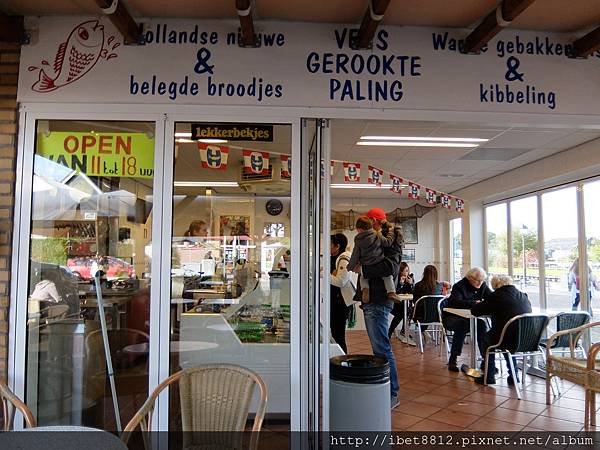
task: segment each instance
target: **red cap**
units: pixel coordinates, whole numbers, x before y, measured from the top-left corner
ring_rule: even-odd
[[[380,208],[371,208],[366,214],[370,219],[375,220],[385,220],[386,218],[386,213]]]

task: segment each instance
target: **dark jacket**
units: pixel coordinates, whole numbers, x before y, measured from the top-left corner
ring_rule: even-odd
[[[398,275],[402,252],[404,239],[400,227],[396,227],[388,222],[383,222],[381,231],[382,235],[388,239],[389,245],[383,248],[385,259],[379,263],[374,265],[363,265],[362,270],[365,277],[371,279],[379,278],[391,275],[396,279]]]
[[[413,291],[413,301],[416,302],[420,298],[427,295],[441,295],[443,287],[443,283],[437,281],[433,291],[427,290],[421,280],[415,284]],[[422,320],[423,316],[423,312],[422,301],[417,305],[417,309],[414,314],[415,319]]]
[[[520,292],[513,284],[501,287],[490,294],[485,296],[485,300],[473,306],[472,311],[473,315],[478,316],[486,315],[491,317],[492,326],[488,333],[489,341],[494,344],[498,342],[502,331],[507,322],[512,318],[518,315],[532,312],[531,304],[526,293]],[[505,343],[508,343],[507,347],[510,348],[517,337],[510,332],[506,337]]]
[[[394,241],[394,236],[392,230],[385,230],[385,234],[372,229],[360,232],[356,235],[354,241],[354,246],[348,266],[348,270],[353,270],[359,262],[363,266],[377,264],[384,260],[384,248],[391,246]]]
[[[447,307],[456,308],[471,309],[478,300],[486,299],[492,292],[485,282],[478,289],[473,286],[466,277],[453,284],[451,294],[448,299]]]

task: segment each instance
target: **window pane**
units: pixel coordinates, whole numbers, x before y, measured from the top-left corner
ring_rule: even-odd
[[[152,198],[154,139],[154,123],[132,122],[38,121],[34,165],[28,300],[26,402],[36,416],[39,425],[69,424],[116,430],[116,418],[118,413],[123,427],[147,398],[150,293],[149,279],[141,275],[148,272],[152,253],[149,236],[152,225]],[[113,368],[114,391],[107,374],[109,362]],[[99,270],[99,290],[93,277]],[[111,401],[116,390],[116,405]],[[129,351],[141,347],[142,351]]]
[[[539,269],[537,219],[537,200],[535,196],[514,201],[510,203],[511,213],[513,268],[513,276],[515,283],[522,291],[527,293],[532,306],[539,306]]]
[[[487,257],[488,271],[490,275],[508,275],[508,261],[507,238],[507,205],[503,203],[486,208],[487,246]]]
[[[563,311],[568,311],[578,298],[576,294],[576,284],[568,282],[570,269],[578,255],[578,245],[576,191],[575,186],[542,194],[543,218],[547,308]]]
[[[462,278],[462,218],[457,218],[450,221],[451,245],[451,283],[453,284]]]
[[[584,184],[584,192],[585,226],[587,245],[588,266],[591,268],[588,291],[592,294],[591,303],[592,312],[599,309],[598,302],[600,298],[600,281],[598,277],[600,276],[600,209],[597,204],[600,197],[600,181],[598,181]],[[592,342],[596,342],[600,341],[600,332],[595,332],[592,338]]]

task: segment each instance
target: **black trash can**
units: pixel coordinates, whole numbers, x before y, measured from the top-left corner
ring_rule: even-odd
[[[390,369],[388,361],[384,358],[371,355],[362,355],[358,354],[337,356],[330,359],[330,431],[387,431],[391,431],[390,386]]]

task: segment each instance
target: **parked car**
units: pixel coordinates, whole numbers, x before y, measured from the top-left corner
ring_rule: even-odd
[[[71,258],[67,260],[67,265],[76,277],[82,280],[89,280],[93,279],[96,270],[101,267],[106,273],[106,278],[110,280],[114,279],[129,278],[135,277],[135,271],[132,265],[121,259],[110,256],[100,258],[82,257]]]

